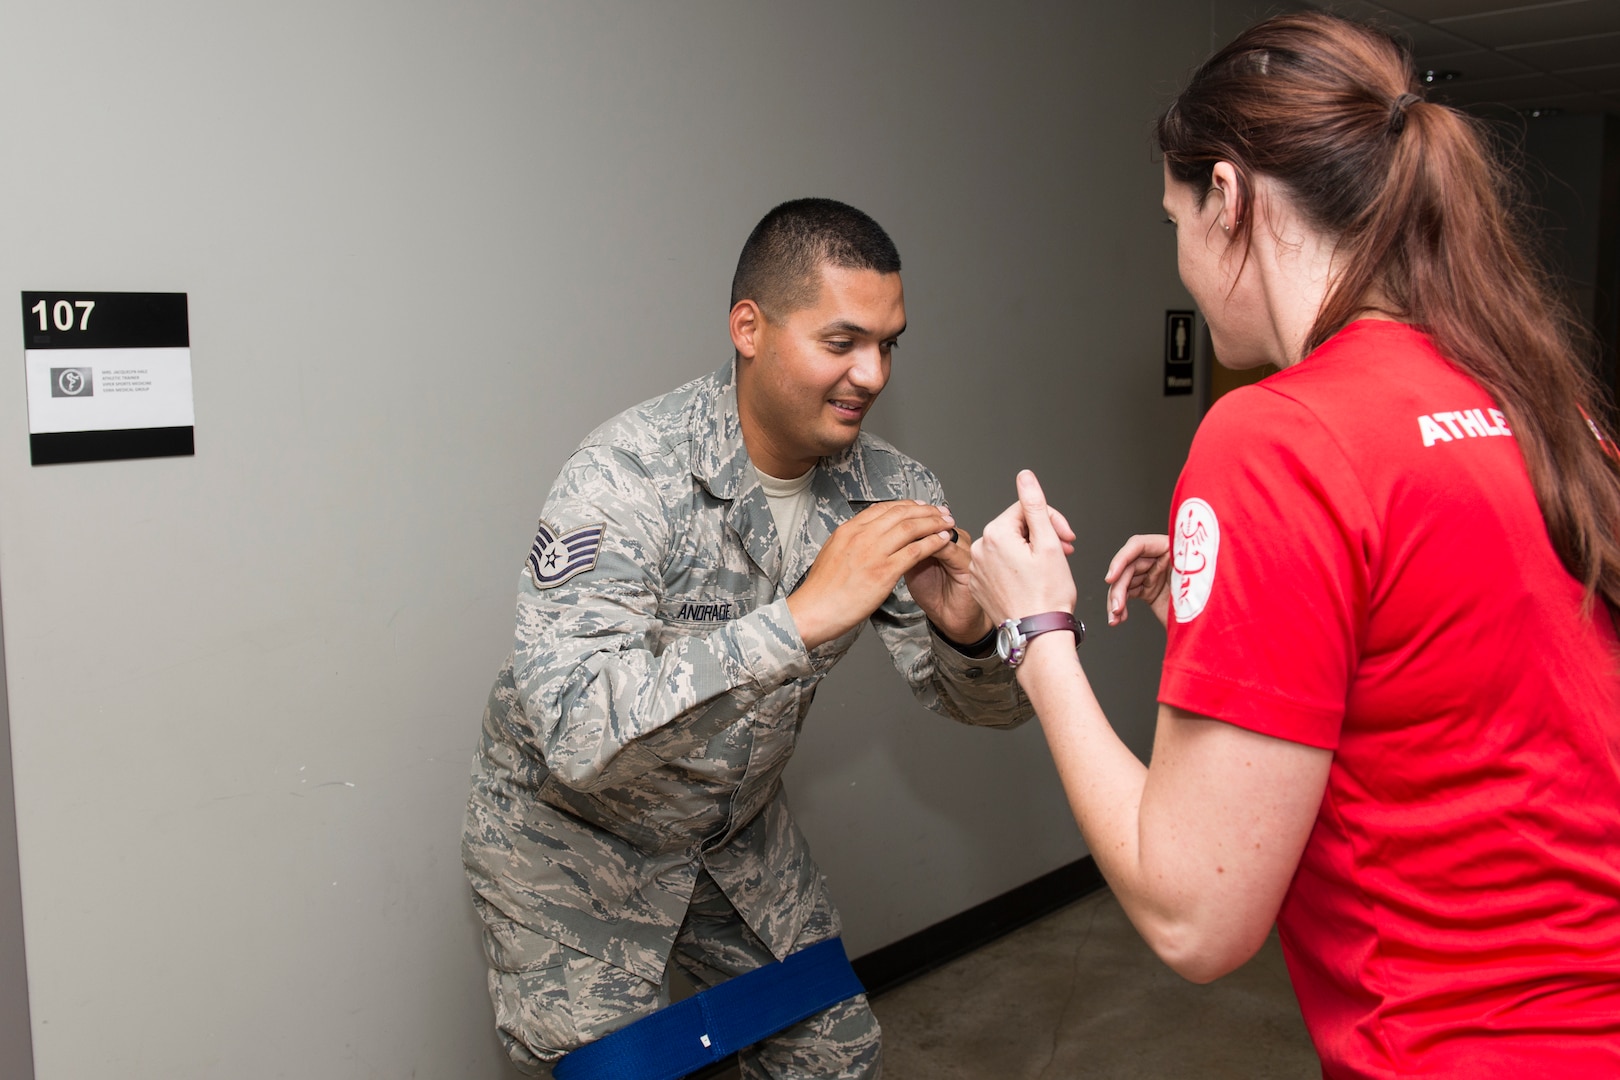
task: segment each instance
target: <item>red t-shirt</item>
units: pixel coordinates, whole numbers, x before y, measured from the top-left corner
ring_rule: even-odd
[[[1510,425],[1481,388],[1445,361],[1421,333],[1395,322],[1357,321],[1299,364],[1220,400],[1201,426],[1177,488],[1172,526],[1172,609],[1160,701],[1271,736],[1335,751],[1324,800],[1278,918],[1284,949],[1305,1020],[1329,1077],[1620,1077],[1620,643],[1602,604],[1583,615],[1583,590],[1556,558]]]

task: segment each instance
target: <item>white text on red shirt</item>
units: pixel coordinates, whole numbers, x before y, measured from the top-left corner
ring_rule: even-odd
[[[1447,412],[1438,412],[1417,417],[1424,447],[1431,447],[1437,442],[1449,442],[1455,439],[1497,436],[1512,436],[1505,416],[1500,410],[1493,408],[1487,410],[1475,409]]]

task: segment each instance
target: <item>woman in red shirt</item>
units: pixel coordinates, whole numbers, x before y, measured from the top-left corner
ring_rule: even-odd
[[[1038,712],[1075,815],[1094,857],[1135,925],[1164,961],[1193,981],[1211,981],[1248,960],[1277,922],[1304,1017],[1329,1077],[1620,1076],[1620,564],[1620,472],[1589,418],[1604,414],[1577,335],[1518,234],[1489,145],[1473,121],[1423,97],[1407,56],[1385,35],[1327,15],[1268,19],[1208,61],[1159,123],[1167,211],[1176,228],[1181,277],[1206,317],[1220,362],[1238,369],[1273,362],[1281,372],[1221,399],[1201,425],[1174,497],[1169,535],[1133,537],[1109,567],[1110,622],[1123,620],[1127,595],[1147,600],[1168,631],[1153,757],[1145,768],[1114,735],[1090,690],[1065,619],[1077,596],[1061,547],[1068,531],[1029,472],[1018,476],[1019,500],[974,543],[973,586]]]

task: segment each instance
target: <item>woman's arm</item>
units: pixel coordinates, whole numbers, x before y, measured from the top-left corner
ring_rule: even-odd
[[[1133,923],[1163,961],[1193,982],[1207,982],[1235,969],[1254,955],[1270,930],[1315,820],[1327,779],[1331,752],[1259,734],[1160,705],[1150,766],[1144,767],[1114,733],[1096,700],[1067,635],[1053,632],[1032,640],[1018,676],[1039,717],[1072,810],[1090,850]]]
[[[1255,953],[1270,929],[1311,830],[1325,789],[1332,752],[1255,733],[1161,705],[1150,766],[1144,767],[1112,731],[1090,687],[1067,632],[1051,632],[1031,640],[1018,678],[1037,711],[1073,813],[1094,858],[1144,939],[1167,964],[1191,981],[1207,982],[1238,967]],[[973,589],[995,620],[1073,608],[1076,593],[1035,477],[1026,471],[1018,477],[1020,501],[989,525],[973,550]]]

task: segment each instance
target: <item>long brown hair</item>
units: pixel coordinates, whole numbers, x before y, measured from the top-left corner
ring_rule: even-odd
[[[1312,226],[1337,239],[1337,261],[1343,268],[1307,337],[1307,353],[1372,306],[1424,329],[1444,356],[1482,385],[1508,414],[1554,547],[1569,572],[1614,612],[1620,610],[1620,468],[1607,456],[1589,421],[1609,415],[1593,374],[1592,339],[1544,270],[1519,210],[1523,193],[1513,171],[1503,166],[1483,125],[1449,107],[1424,100],[1410,58],[1394,40],[1378,31],[1327,14],[1282,15],[1254,26],[1206,62],[1157,125],[1157,136],[1171,176],[1206,197],[1216,161],[1233,163],[1244,206],[1253,198],[1249,175],[1264,175],[1284,185]],[[1236,230],[1247,240],[1255,217],[1246,211]]]

